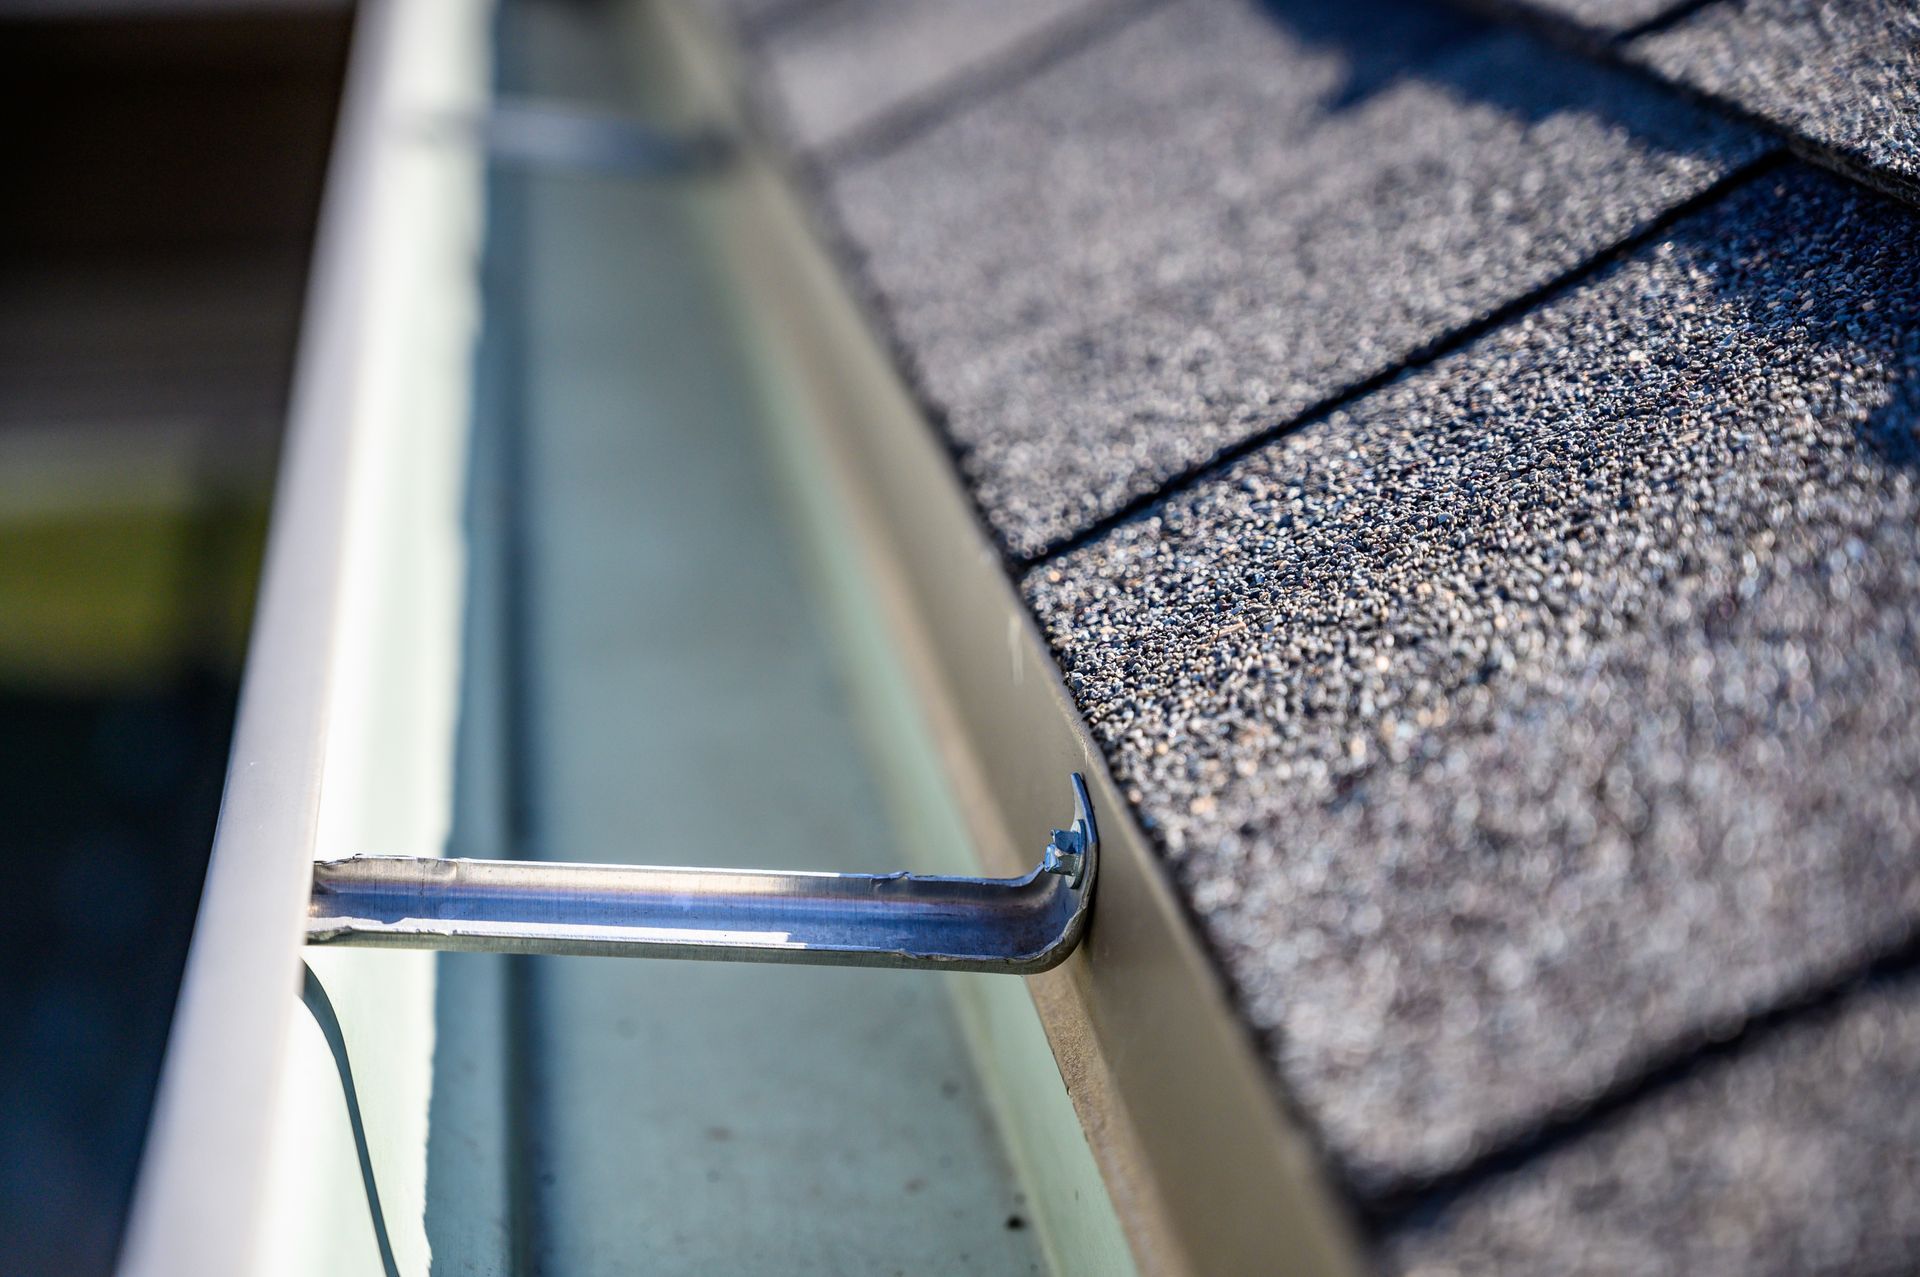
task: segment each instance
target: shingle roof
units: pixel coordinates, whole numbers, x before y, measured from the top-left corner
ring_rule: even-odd
[[[887,155],[833,167],[830,195],[930,399],[942,412],[989,521],[1016,554],[1036,553],[1234,445],[1382,372],[1632,234],[1764,149],[1761,139],[1530,42],[1427,10],[1380,30],[1302,2],[1285,26],[1242,6],[1189,0],[1162,10]]]
[[[972,90],[968,74],[1020,74],[1019,55],[1030,46],[1051,49],[1083,31],[1091,34],[1143,7],[1110,0],[976,0],[968,5],[902,4],[895,0],[840,0],[792,12],[774,32],[761,34],[768,93],[783,107],[780,118],[788,140],[801,148],[830,154],[875,146],[901,130],[903,120],[936,118],[954,93]]]
[[[1466,0],[1531,23],[1603,60],[1626,65],[1711,100],[1734,115],[1755,119],[1860,180],[1911,199],[1920,193],[1920,8],[1900,0],[1526,0]]]
[[[1275,1065],[1359,1186],[1381,1192],[1449,1169],[1807,984],[1829,980],[1906,938],[1920,912],[1920,498],[1912,468],[1920,303],[1906,212],[1796,169],[1749,186],[1636,255],[1437,363],[1237,462],[1074,553],[1032,570],[1025,583],[1097,738],[1164,843],[1256,1026],[1272,1035]]]
[[[1920,1268],[1920,1104],[1914,1103],[1915,1078],[1920,1075],[1920,981],[1910,969],[1896,978],[1877,979],[1730,1052],[1716,1052],[1548,1152],[1489,1177],[1477,1192],[1407,1222],[1387,1239],[1385,1266],[1418,1277],[1473,1273],[1671,1273],[1765,1277],[1908,1273]]]
[[[1913,41],[1896,5],[1533,3],[1585,31],[1579,51],[1429,5],[1171,0],[1004,41],[998,73],[979,43],[918,65],[911,101],[879,84],[850,142],[806,129],[792,99],[784,130],[813,167],[818,199],[1059,656],[1071,688],[1296,1106],[1397,1271],[1845,1270],[1920,1258],[1906,1071],[1916,1067],[1911,976],[1845,999],[1829,995],[1870,964],[1912,960],[1920,896],[1920,224],[1912,207],[1782,155],[1783,145],[1899,195],[1912,189]],[[888,21],[944,30],[955,4],[917,0]],[[792,70],[770,77],[790,95],[811,92]]]
[[[1920,195],[1920,7],[1909,3],[1830,0],[1751,0],[1711,5],[1668,30],[1648,35],[1628,47],[1629,56],[1671,79],[1731,104],[1829,153],[1855,176],[1908,196]]]

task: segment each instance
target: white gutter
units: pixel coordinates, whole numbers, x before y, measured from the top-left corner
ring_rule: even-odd
[[[370,616],[349,589],[347,560],[356,533],[367,534],[370,485],[395,482],[367,460],[400,446],[395,431],[445,436],[454,417],[465,428],[462,398],[418,394],[408,362],[454,363],[463,387],[467,376],[457,304],[422,339],[418,309],[395,304],[395,288],[443,283],[449,267],[472,273],[477,232],[471,208],[436,226],[429,196],[477,203],[477,161],[429,126],[449,109],[469,109],[483,84],[471,32],[484,31],[486,8],[475,0],[362,0],[320,224],[262,578],[221,811],[119,1263],[128,1277],[219,1277],[258,1271],[272,1172],[299,1136],[283,1119],[290,1037],[299,1003],[310,875],[323,825],[339,826],[322,801],[323,780],[339,790],[340,720],[356,718],[351,686]]]

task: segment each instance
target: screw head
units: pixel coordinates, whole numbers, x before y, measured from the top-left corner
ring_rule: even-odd
[[[1077,825],[1073,830],[1052,830],[1050,842],[1044,850],[1041,865],[1041,871],[1068,877],[1073,885],[1077,885],[1084,868],[1085,831]]]

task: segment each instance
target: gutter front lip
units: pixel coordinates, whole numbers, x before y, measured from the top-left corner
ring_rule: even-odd
[[[395,140],[401,50],[397,0],[365,0],[356,17],[302,318],[288,420],[219,816],[116,1268],[121,1277],[221,1277],[253,1271],[259,1218],[266,1195],[282,1056],[298,1002],[302,913],[318,826],[333,670],[340,634],[345,538],[356,444],[355,419],[374,242],[379,238],[380,168]]]

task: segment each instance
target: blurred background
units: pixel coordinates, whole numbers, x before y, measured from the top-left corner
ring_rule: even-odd
[[[12,1272],[93,1273],[109,1269],[126,1211],[216,816],[309,254],[352,17],[347,5],[259,0],[0,0],[0,88],[9,179],[0,189],[0,807],[0,1148],[0,1251]]]

